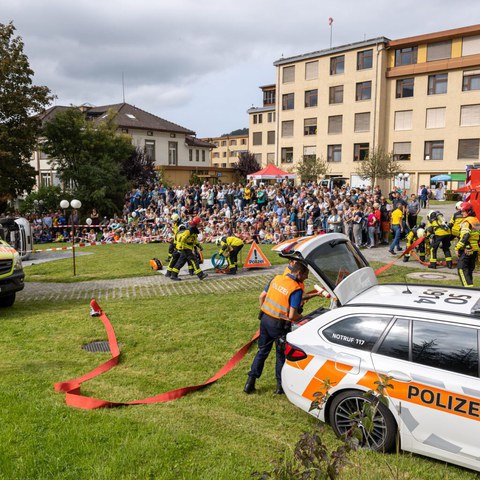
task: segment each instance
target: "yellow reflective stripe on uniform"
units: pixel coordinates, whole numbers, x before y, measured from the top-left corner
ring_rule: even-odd
[[[266,313],[276,318],[280,318],[288,320],[288,311],[281,305],[275,302],[267,297],[262,305],[262,310]]]

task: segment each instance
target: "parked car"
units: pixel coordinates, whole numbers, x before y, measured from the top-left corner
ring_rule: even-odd
[[[330,424],[337,435],[345,434],[356,422],[353,416],[365,402],[377,404],[372,432],[363,429],[363,446],[378,451],[394,450],[397,434],[402,449],[480,471],[480,457],[478,453],[478,434],[480,423],[479,341],[480,337],[480,290],[432,285],[394,284],[378,284],[375,273],[356,246],[343,234],[334,233],[292,241],[283,246],[282,257],[302,259],[332,297],[330,308],[321,308],[307,316],[300,325],[287,335],[286,362],[282,372],[282,385],[289,400],[298,407]],[[380,374],[386,375],[393,388],[387,388],[388,407],[366,393],[374,390]],[[325,393],[328,389],[328,399],[321,409],[309,410],[317,392]]]

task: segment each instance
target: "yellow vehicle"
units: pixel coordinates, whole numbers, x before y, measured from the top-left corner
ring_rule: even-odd
[[[24,288],[24,274],[20,254],[6,242],[0,239],[0,307],[9,307],[14,304],[16,293]]]

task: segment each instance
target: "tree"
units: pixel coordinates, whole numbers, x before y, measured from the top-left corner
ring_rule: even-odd
[[[6,208],[6,202],[14,199],[24,192],[30,192],[35,184],[35,170],[30,164],[30,159],[41,126],[41,122],[37,115],[43,111],[53,98],[47,86],[36,86],[32,84],[33,71],[29,65],[28,57],[23,53],[24,44],[20,36],[14,36],[15,28],[12,23],[5,25],[0,23],[0,211]]]
[[[133,154],[135,149],[132,144],[130,136],[117,133],[117,128],[114,122],[114,114],[109,113],[106,119],[98,123],[87,120],[83,113],[76,107],[72,107],[58,114],[44,126],[43,133],[45,140],[41,148],[53,159],[49,162],[58,172],[63,183],[68,186],[72,194],[81,201],[85,210],[89,210],[93,208],[101,209],[105,214],[110,215],[121,210],[128,185],[127,178],[122,172],[122,166]]]
[[[231,133],[226,133],[222,134],[222,137],[231,136],[248,135],[249,131],[249,129],[247,128],[240,128],[242,129],[237,129],[230,132]]]
[[[300,177],[302,182],[306,182],[310,181],[315,182],[318,180],[318,177],[323,177],[328,173],[330,169],[330,165],[321,157],[306,155],[297,163],[296,168],[296,172]]]
[[[131,186],[138,185],[149,185],[154,183],[156,179],[155,162],[152,158],[145,154],[145,151],[138,147],[135,149],[130,157],[125,159],[122,165],[122,173],[124,174]]]
[[[238,158],[238,162],[234,164],[235,175],[239,181],[245,181],[248,174],[250,174],[260,170],[261,168],[259,164],[254,155],[249,152],[245,152],[240,154]]]
[[[33,213],[39,213],[58,210],[60,201],[63,197],[60,186],[42,186],[36,191],[29,194],[21,204],[19,210],[22,215]],[[35,201],[39,202],[36,205]]]
[[[366,158],[358,163],[356,170],[356,174],[364,180],[370,179],[372,186],[376,185],[378,179],[387,179],[392,178],[403,172],[403,171],[400,165],[394,158],[392,153],[388,153],[380,148],[376,149],[372,149]]]

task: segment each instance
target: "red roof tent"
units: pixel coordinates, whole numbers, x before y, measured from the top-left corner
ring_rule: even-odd
[[[274,165],[270,164],[263,169],[254,173],[247,175],[247,179],[259,180],[278,179],[287,178],[292,179],[296,178],[296,174],[291,173],[283,171]]]

